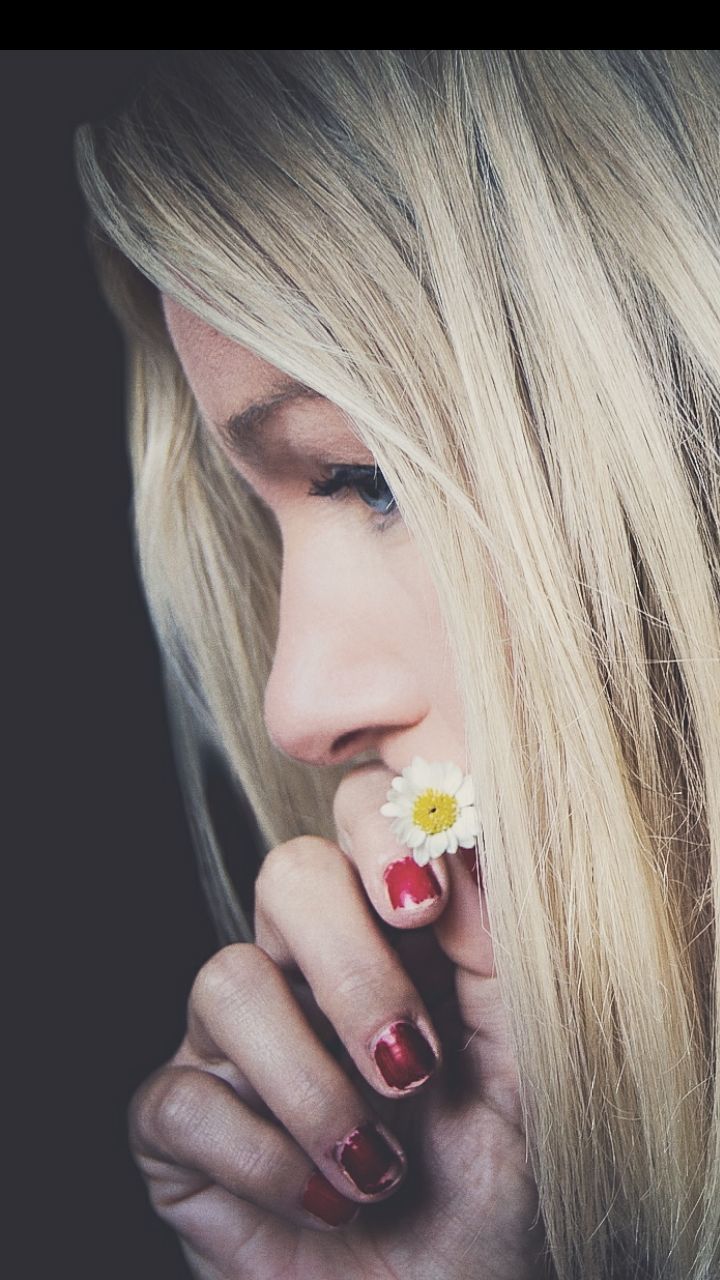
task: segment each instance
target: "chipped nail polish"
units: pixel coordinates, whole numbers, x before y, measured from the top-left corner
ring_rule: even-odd
[[[408,908],[435,901],[441,896],[441,887],[430,865],[421,868],[412,857],[406,857],[390,864],[385,870],[384,877],[392,908]]]
[[[399,1180],[403,1171],[403,1163],[375,1125],[368,1123],[352,1131],[335,1149],[335,1154],[340,1164],[361,1192],[371,1194],[386,1190]]]
[[[398,1021],[386,1028],[375,1042],[373,1053],[376,1063],[387,1084],[396,1089],[405,1089],[423,1082],[428,1078],[436,1066],[437,1060],[432,1048],[416,1026],[408,1021]]]

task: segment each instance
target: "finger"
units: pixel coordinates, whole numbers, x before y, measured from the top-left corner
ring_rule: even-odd
[[[206,1250],[220,1238],[227,1248],[227,1232],[208,1232],[206,1191],[218,1190],[228,1194],[213,1198],[216,1210],[233,1219],[225,1224],[237,1242],[257,1218],[257,1208],[302,1226],[323,1227],[348,1225],[360,1208],[327,1182],[289,1135],[239,1102],[233,1090],[215,1075],[188,1068],[163,1068],[148,1080],[135,1095],[130,1110],[130,1141],[136,1159],[148,1183],[154,1208],[197,1247]]]
[[[441,1047],[428,1010],[392,945],[385,939],[353,866],[330,841],[314,837],[299,837],[275,848],[265,859],[256,884],[256,936],[259,945],[281,966],[297,965],[305,976],[319,1006],[330,1021],[360,1073],[373,1088],[388,1097],[406,1096],[427,1084],[441,1061]]]
[[[298,1241],[297,1225],[240,1200],[219,1187],[209,1186],[179,1203],[169,1224],[180,1237],[191,1274],[199,1280],[223,1280],[228,1277],[250,1277],[254,1280],[272,1280],[292,1274],[287,1268],[297,1249]],[[314,1216],[303,1224],[323,1232],[322,1219]],[[342,1230],[347,1224],[328,1221],[326,1226]],[[352,1207],[357,1217],[357,1206]]]
[[[209,1042],[204,1043],[200,1053],[197,1048],[198,1036],[192,1041],[186,1034],[180,1046],[167,1065],[176,1066],[189,1066],[211,1072],[227,1082],[244,1102],[259,1114],[272,1115],[263,1099],[236,1064],[219,1053],[214,1053]],[[318,1007],[307,983],[295,966],[287,965],[295,971],[290,975],[286,973],[294,998],[319,1041],[333,1052],[337,1050],[339,1041],[336,1030]]]
[[[447,998],[447,977],[426,943],[417,955],[400,950],[404,962],[410,961],[410,973],[431,1006],[437,1031],[441,1031],[450,1056],[455,1036],[465,1028],[474,1054],[481,1057],[487,1092],[497,1084],[503,1098],[517,1092],[516,1071],[508,1040],[506,1011],[498,992],[487,898],[480,866],[481,836],[476,849],[463,848],[432,861],[432,870],[442,887],[440,897],[431,907],[387,912],[386,869],[382,886],[380,868],[387,867],[387,858],[381,853],[383,824],[390,830],[390,822],[379,810],[391,778],[385,767],[374,764],[350,772],[341,782],[335,795],[335,820],[347,858],[356,866],[368,896],[384,919],[405,927],[405,936],[412,945],[421,925],[429,921],[442,956],[453,966],[452,986],[458,1004]]]
[[[395,840],[389,819],[380,812],[392,777],[383,765],[369,764],[354,770],[343,778],[335,794],[334,817],[343,850],[356,867],[368,896],[381,917],[397,928],[415,929],[433,923],[443,951],[454,964],[482,976],[489,976],[493,971],[493,958],[486,903],[476,850],[468,848],[435,859],[424,867],[417,866],[409,850]]]
[[[388,1195],[399,1186],[406,1172],[406,1157],[396,1137],[381,1123],[340,1066],[314,1035],[279,968],[259,946],[237,943],[216,954],[197,977],[190,997],[187,1039],[195,1052],[213,1062],[220,1055],[234,1063],[274,1116],[338,1191],[355,1199]]]
[[[435,925],[435,933],[439,943],[447,957],[461,969],[479,978],[495,977],[494,957],[487,898],[484,888],[476,850],[460,850],[454,855],[446,855],[449,884],[446,909]]]
[[[392,776],[383,765],[367,764],[353,770],[343,778],[334,795],[334,817],[340,847],[357,868],[368,896],[379,916],[397,929],[418,928],[433,922],[445,911],[450,881],[445,861],[441,858],[420,868],[408,848],[398,842],[392,830],[390,820],[379,812],[386,799]]]
[[[199,1052],[186,1034],[179,1048],[167,1065],[171,1067],[189,1067],[211,1074],[224,1081],[233,1090],[237,1097],[258,1115],[272,1119],[272,1112],[256,1089],[254,1089],[247,1078],[235,1063],[220,1054],[210,1054],[207,1050],[203,1053]]]

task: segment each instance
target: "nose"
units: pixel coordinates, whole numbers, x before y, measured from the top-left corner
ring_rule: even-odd
[[[378,754],[385,739],[419,722],[426,713],[420,681],[412,665],[413,646],[406,643],[400,619],[393,615],[392,580],[386,580],[377,564],[372,564],[345,539],[334,540],[331,548],[326,535],[322,548],[309,539],[293,546],[284,540],[279,629],[272,670],[265,690],[264,713],[269,737],[280,751],[299,762],[315,765],[339,765],[368,750]]]

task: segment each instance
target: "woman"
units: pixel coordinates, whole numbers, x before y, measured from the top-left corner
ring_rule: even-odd
[[[197,1277],[637,1277],[708,1280],[720,1271],[720,1097],[717,1072],[720,839],[720,666],[718,405],[720,400],[719,61],[715,51],[260,51],[176,52],[119,118],[78,132],[78,166],[105,288],[128,336],[137,543],[142,577],[165,662],[181,764],[223,947],[196,979],[183,1044],[133,1099],[130,1139],[156,1209],[177,1231]],[[208,745],[222,753],[256,815],[263,852],[251,929],[224,868],[202,805],[202,758]],[[474,788],[478,838],[422,864],[386,805],[398,775],[405,787]]]

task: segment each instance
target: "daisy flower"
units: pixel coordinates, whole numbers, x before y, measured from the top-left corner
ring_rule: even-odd
[[[452,762],[429,763],[417,756],[393,781],[387,795],[388,802],[379,811],[386,817],[393,818],[392,829],[398,840],[411,848],[415,862],[421,866],[447,852],[454,853],[460,847],[473,847],[479,834],[479,824],[474,804],[473,780]]]

